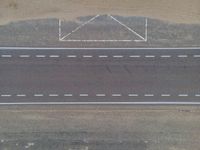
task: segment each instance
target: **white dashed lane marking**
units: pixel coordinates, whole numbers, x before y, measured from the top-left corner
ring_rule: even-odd
[[[157,55],[159,56],[153,55],[113,55],[110,57],[115,58],[129,58],[127,57],[132,58],[154,58],[159,57],[164,59],[165,58],[169,58],[173,57],[172,55]],[[102,58],[107,58],[110,56],[106,55],[82,55],[79,57],[86,58],[91,58],[95,57]],[[23,55],[18,55],[18,57],[23,58],[31,58],[32,56],[27,54],[21,54]],[[188,55],[173,55],[175,56],[174,57],[179,58],[187,58],[190,56]],[[12,55],[7,54],[5,55],[1,55],[1,58],[11,58],[14,56]],[[34,57],[39,58],[45,58],[48,56],[46,55],[33,55],[33,58]],[[50,55],[47,57],[52,58],[59,58],[62,56],[60,55]],[[67,58],[76,58],[79,56],[71,54],[73,55],[66,55]],[[196,58],[200,58],[200,55],[193,55],[190,57]]]
[[[170,97],[172,95],[168,94],[161,94],[162,97]]]
[[[133,58],[140,58],[142,56],[138,55],[131,55],[128,57]]]
[[[96,94],[97,97],[105,97],[107,95],[105,94]]]
[[[11,55],[1,55],[2,58],[11,58],[13,56]]]
[[[102,58],[108,58],[108,56],[106,55],[100,55],[97,57]]]
[[[81,57],[86,58],[92,58],[94,56],[90,55],[84,55]]]
[[[112,93],[111,95],[107,95],[104,93],[99,93],[94,95],[97,97],[107,97],[105,96],[110,97],[110,96],[113,97],[120,97],[124,96],[133,97],[137,97],[141,96],[148,97],[153,97],[156,95],[152,94],[142,94],[144,95],[137,93],[132,93],[124,95],[121,93]],[[56,93],[51,93],[53,94],[49,94],[45,96],[54,97],[62,96],[67,97],[71,97],[75,96],[71,93],[62,94],[60,95]],[[13,96],[20,97],[25,97],[28,95],[24,94],[0,94],[0,97],[9,97]],[[188,96],[193,97],[191,96],[196,97],[200,97],[200,93],[191,95],[187,94],[178,94],[173,96],[178,97],[190,97]],[[90,94],[86,93],[80,93],[79,96],[82,97],[89,97]],[[31,96],[38,97],[44,97],[45,95],[41,93],[42,94],[34,94]],[[172,95],[170,94],[163,94],[165,93],[159,95],[162,97],[169,97]]]
[[[200,55],[193,55],[194,58],[200,58]]]
[[[155,95],[153,94],[144,94],[145,97],[153,97]]]
[[[34,94],[35,97],[43,97],[45,95],[41,94]]]
[[[123,58],[125,56],[121,55],[114,55],[113,58]]]
[[[7,94],[1,94],[1,97],[11,97],[13,95]]]
[[[47,56],[45,55],[37,55],[34,57],[39,58],[45,58]]]
[[[15,96],[20,97],[26,97],[26,94],[18,94]]]
[[[78,56],[76,55],[67,55],[68,58],[76,58]]]
[[[129,97],[137,97],[139,95],[137,94],[128,94]]]
[[[64,94],[65,97],[72,97],[74,95],[72,94]]]
[[[56,94],[49,94],[50,97],[58,97],[60,95]]]
[[[171,58],[171,55],[162,55],[159,57],[164,58]]]
[[[79,94],[80,97],[88,97],[90,95],[88,94]]]
[[[113,97],[121,97],[123,95],[121,94],[112,94]]]
[[[187,55],[179,55],[176,57],[183,58],[187,58],[189,56]]]
[[[59,58],[61,56],[59,55],[51,55],[48,57],[53,58]]]
[[[188,97],[190,95],[186,94],[180,94],[177,96],[182,97]]]
[[[20,58],[29,58],[31,56],[29,55],[19,55]]]
[[[144,57],[149,58],[155,58],[155,55],[147,55]]]

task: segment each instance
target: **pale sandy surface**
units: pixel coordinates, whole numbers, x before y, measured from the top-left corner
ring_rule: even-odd
[[[17,145],[9,145],[14,142],[16,143],[21,142],[35,142],[34,146],[41,145],[43,146],[42,150],[47,149],[48,145],[51,145],[50,139],[53,142],[58,142],[57,146],[57,150],[64,149],[63,145],[71,141],[77,145],[81,144],[82,142],[86,145],[88,150],[104,149],[108,150],[104,146],[107,144],[109,145],[109,150],[116,150],[115,145],[121,146],[121,150],[129,150],[134,148],[137,150],[182,150],[199,150],[200,130],[200,109],[197,107],[182,107],[168,106],[164,107],[142,106],[63,106],[25,106],[21,107],[0,107],[0,139],[1,141],[0,148],[5,149],[13,149]],[[37,137],[33,135],[37,133]],[[39,147],[34,149],[40,149]]]
[[[71,20],[77,17],[82,16],[101,14],[113,14],[125,16],[145,16],[158,19],[181,23],[200,23],[200,0],[34,0],[36,1],[30,0],[0,0],[0,23],[2,24],[19,20],[33,19],[42,18],[60,18],[68,20]]]

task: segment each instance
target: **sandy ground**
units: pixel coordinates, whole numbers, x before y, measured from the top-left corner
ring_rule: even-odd
[[[39,143],[47,139],[41,137],[43,134],[51,134],[45,138],[49,138],[55,142],[57,141],[66,139],[65,143],[70,139],[73,141],[85,141],[88,148],[86,149],[98,149],[91,146],[100,146],[102,147],[112,141],[120,145],[122,149],[129,149],[134,147],[136,150],[140,149],[149,150],[183,150],[190,149],[195,150],[199,149],[200,131],[200,109],[197,107],[180,107],[182,106],[177,107],[173,106],[169,107],[161,106],[157,107],[149,106],[120,106],[122,107],[114,106],[34,106],[18,107],[0,107],[0,137],[1,141],[4,145],[0,144],[0,148],[5,149],[9,146],[9,142],[39,141],[35,143],[35,147]],[[138,143],[142,147],[137,149],[134,145],[129,145],[135,142]],[[40,144],[45,147],[52,143],[45,143]],[[110,145],[110,149],[114,149],[114,145]],[[130,141],[128,145],[124,144],[122,143]],[[33,133],[40,134],[35,137]],[[101,140],[105,144],[99,144]],[[62,144],[58,144],[57,146],[62,146]],[[62,137],[66,133],[66,137]]]
[[[143,16],[180,23],[200,23],[200,0],[39,0],[35,1],[29,0],[0,0],[0,24],[4,24],[9,22],[13,22],[19,20],[33,19],[42,18],[60,18],[68,20],[71,20],[77,17],[82,16],[101,14],[110,14],[128,16]]]

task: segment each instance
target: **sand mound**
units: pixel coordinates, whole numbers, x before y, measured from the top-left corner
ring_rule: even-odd
[[[29,0],[0,0],[0,24],[3,24],[20,20],[32,19],[43,18],[60,18],[70,20],[80,16],[92,15],[101,14],[107,14],[109,13],[114,15],[133,16],[145,16],[158,19],[165,20],[178,23],[200,23],[200,0],[35,0],[37,1]]]

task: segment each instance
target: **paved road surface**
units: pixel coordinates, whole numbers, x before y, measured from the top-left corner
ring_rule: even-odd
[[[54,104],[65,103],[80,103],[84,104],[93,103],[100,103],[104,104],[109,103],[131,103],[135,104],[146,103],[158,104],[165,103],[191,103],[200,104],[200,49],[112,49],[38,49],[0,48],[0,104],[20,104],[33,103],[37,104],[42,103],[46,104],[53,101]]]

